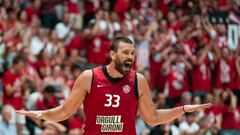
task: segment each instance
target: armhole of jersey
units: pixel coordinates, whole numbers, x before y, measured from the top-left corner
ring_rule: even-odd
[[[93,84],[94,78],[94,70],[92,68],[92,78],[91,83],[90,92],[88,94],[92,91]]]
[[[135,73],[135,77],[134,90],[135,95],[138,101],[139,98],[138,85],[137,73]]]

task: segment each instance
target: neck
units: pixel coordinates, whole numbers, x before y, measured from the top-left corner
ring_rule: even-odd
[[[123,75],[116,70],[114,62],[111,62],[110,64],[106,66],[108,74],[113,78],[121,78],[125,75]]]

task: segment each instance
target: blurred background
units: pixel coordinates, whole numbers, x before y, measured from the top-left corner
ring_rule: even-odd
[[[212,101],[213,105],[211,109],[188,114],[168,124],[150,127],[140,118],[136,119],[137,135],[240,135],[240,43],[239,39],[240,31],[240,0],[0,0],[0,106],[1,110],[0,135],[59,135],[63,134],[76,135],[82,135],[85,119],[82,106],[70,119],[59,123],[47,122],[33,119],[15,114],[13,109],[39,110],[52,108],[62,104],[69,95],[75,79],[83,70],[110,63],[108,52],[111,39],[118,35],[127,35],[135,42],[136,52],[136,58],[134,69],[143,74],[148,80],[152,93],[152,97],[157,108],[169,108],[189,104],[198,104]]]

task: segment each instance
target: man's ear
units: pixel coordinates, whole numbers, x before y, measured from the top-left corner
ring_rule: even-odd
[[[112,60],[115,60],[116,54],[116,52],[112,50],[110,52],[110,56]]]

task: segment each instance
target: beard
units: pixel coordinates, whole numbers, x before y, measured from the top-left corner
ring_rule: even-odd
[[[121,61],[118,57],[116,57],[115,64],[115,68],[117,71],[123,75],[124,75],[128,74],[131,70],[132,66],[132,60],[130,59],[128,59],[122,62]]]

